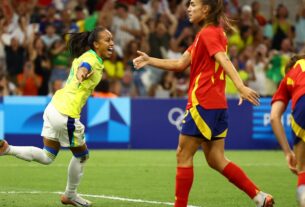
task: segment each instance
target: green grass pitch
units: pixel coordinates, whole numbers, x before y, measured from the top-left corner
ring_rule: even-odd
[[[83,179],[79,188],[79,193],[86,194],[88,199],[94,202],[94,206],[99,207],[151,207],[170,206],[174,199],[174,192],[176,163],[174,150],[104,150],[96,151],[91,149],[89,159],[86,165]],[[64,191],[66,181],[67,167],[72,154],[68,151],[61,151],[55,162],[48,166],[22,161],[10,156],[0,157],[0,207],[60,207],[59,196],[58,192]],[[263,190],[271,193],[275,197],[276,207],[296,207],[295,190],[297,179],[287,168],[282,152],[278,151],[227,151],[226,156],[243,168],[250,178]],[[198,151],[195,157],[195,177],[188,204],[200,207],[255,207],[251,200],[242,192],[237,189],[217,172],[210,169],[207,165],[202,152]]]

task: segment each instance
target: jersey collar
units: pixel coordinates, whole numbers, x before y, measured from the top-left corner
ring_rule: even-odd
[[[101,64],[103,64],[103,62],[102,58],[98,56],[96,52],[94,50],[90,49],[91,50],[87,51],[95,55]]]

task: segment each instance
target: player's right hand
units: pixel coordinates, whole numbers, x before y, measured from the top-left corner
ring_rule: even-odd
[[[148,64],[149,58],[149,57],[146,53],[139,51],[136,52],[140,55],[137,58],[133,59],[133,64],[136,69],[139,69],[143,67]]]
[[[293,173],[297,175],[298,174],[297,171],[296,167],[297,163],[295,155],[293,151],[292,151],[285,156],[286,158],[286,162],[287,160],[288,167],[291,171]]]

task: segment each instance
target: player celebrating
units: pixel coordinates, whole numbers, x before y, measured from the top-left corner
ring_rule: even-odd
[[[46,108],[43,116],[44,122],[41,135],[43,136],[44,148],[42,149],[35,147],[21,147],[9,145],[6,141],[2,141],[2,145],[0,151],[1,155],[12,155],[27,161],[34,161],[47,165],[53,162],[62,145],[64,147],[69,147],[74,155],[71,160],[68,169],[68,176],[66,189],[64,195],[61,196],[61,203],[76,206],[82,206],[87,207],[91,206],[91,202],[84,199],[77,194],[77,188],[80,182],[83,172],[84,163],[88,158],[89,153],[84,138],[84,126],[79,120],[81,111],[88,98],[101,79],[103,70],[103,59],[111,57],[114,45],[112,34],[104,28],[99,27],[90,32],[76,33],[71,35],[68,45],[72,56],[75,58],[72,64],[70,73],[64,88],[56,92],[51,101]]]
[[[305,55],[297,55],[292,58],[286,67],[286,74],[283,80],[282,80],[278,89],[274,95],[272,100],[271,119],[271,124],[274,132],[284,153],[290,170],[294,173],[298,175],[297,194],[298,200],[301,207],[305,207]],[[290,99],[292,99],[292,112],[291,121],[292,135],[294,139],[294,153],[291,149],[287,140],[283,125],[281,121],[281,117],[287,106]]]
[[[188,9],[189,21],[202,27],[197,35],[193,44],[184,53],[180,59],[176,60],[165,59],[165,60],[150,57],[139,50],[139,57],[134,59],[134,65],[138,69],[148,64],[164,70],[177,71],[183,71],[190,65],[191,69],[190,78],[190,83],[188,93],[188,102],[186,108],[186,113],[183,122],[177,150],[177,165],[175,201],[175,207],[186,207],[190,190],[192,185],[194,175],[193,168],[193,157],[200,145],[202,148],[209,166],[218,171],[236,186],[242,190],[253,200],[257,207],[272,207],[274,202],[272,196],[261,191],[246,175],[238,166],[226,158],[224,154],[224,138],[226,137],[228,124],[227,105],[225,95],[225,72],[231,78],[240,94],[240,104],[246,99],[255,105],[259,105],[259,97],[257,93],[244,85],[237,72],[232,64],[226,54],[227,40],[223,29],[220,25],[221,20],[226,26],[230,26],[229,22],[224,13],[224,9],[223,0],[191,0]]]

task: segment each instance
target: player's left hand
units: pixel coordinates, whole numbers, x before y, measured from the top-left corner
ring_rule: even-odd
[[[254,105],[257,106],[260,104],[259,98],[259,94],[255,91],[248,87],[244,86],[241,90],[240,88],[240,96],[238,105],[241,105],[243,102],[243,100],[247,100]]]

